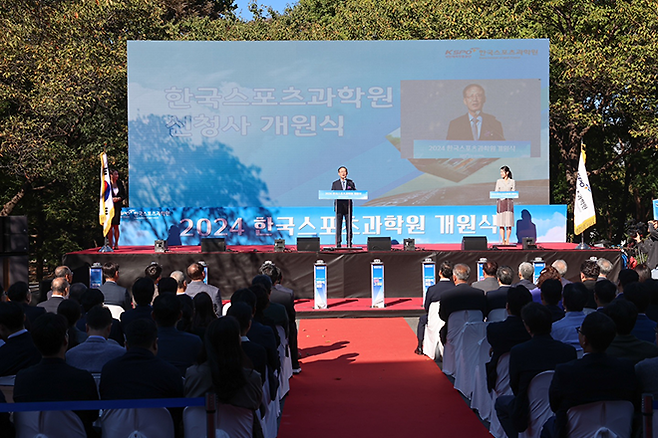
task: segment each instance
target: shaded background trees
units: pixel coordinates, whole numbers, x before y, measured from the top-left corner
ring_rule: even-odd
[[[31,248],[40,278],[41,266],[54,267],[65,252],[99,245],[103,239],[97,221],[98,155],[104,149],[125,181],[127,174],[126,40],[312,40],[548,38],[551,44],[550,79],[551,202],[568,204],[572,212],[575,178],[581,143],[587,144],[588,168],[598,214],[597,225],[588,231],[588,240],[606,239],[618,244],[624,237],[624,224],[628,218],[651,219],[651,199],[657,197],[658,84],[658,8],[651,0],[415,0],[303,0],[280,15],[255,2],[250,8],[255,18],[247,22],[234,16],[232,0],[128,0],[120,2],[72,0],[27,2],[4,2],[0,9],[0,98],[0,214],[28,214],[30,222]]]

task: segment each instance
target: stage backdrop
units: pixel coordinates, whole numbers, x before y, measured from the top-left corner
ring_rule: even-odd
[[[355,202],[356,242],[364,244],[366,235],[390,235],[395,238],[424,236],[434,242],[461,240],[461,234],[491,234],[492,210],[472,207],[494,205],[489,198],[502,165],[510,166],[521,197],[516,201],[518,220],[524,205],[533,218],[552,221],[537,236],[564,241],[566,214],[562,205],[533,210],[549,202],[548,114],[548,40],[461,40],[457,41],[389,41],[243,42],[135,41],[128,42],[129,172],[130,210],[124,212],[122,227],[125,244],[152,244],[153,235],[162,238],[161,225],[152,226],[150,216],[175,218],[166,231],[178,226],[182,244],[197,244],[203,234],[225,236],[229,244],[271,242],[273,237],[320,236],[323,243],[332,243],[333,225],[332,201],[318,200],[318,189],[329,189],[340,165],[346,165],[358,189],[369,191],[369,200]],[[483,93],[483,122],[479,141],[470,140],[463,128],[467,110],[464,90],[475,83]],[[454,229],[468,221],[468,233],[450,232],[449,220],[453,216]],[[450,206],[448,210],[435,210],[433,206]],[[254,232],[239,232],[241,226]]]

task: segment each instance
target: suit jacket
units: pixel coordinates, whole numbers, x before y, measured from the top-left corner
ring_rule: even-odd
[[[461,283],[456,285],[452,288],[444,293],[440,303],[439,314],[440,318],[447,323],[442,328],[440,334],[441,339],[445,344],[447,333],[448,321],[450,314],[456,311],[469,310],[480,310],[484,316],[487,310],[487,302],[483,291],[472,287],[465,283]]]
[[[298,336],[296,320],[296,311],[294,305],[294,291],[288,288],[284,287],[280,284],[275,284],[272,289],[270,296],[270,302],[281,304],[285,307],[288,317],[288,331],[287,329],[291,357],[293,368],[299,368],[298,355],[298,347],[297,336]]]
[[[289,328],[289,321],[287,312],[284,306],[278,303],[270,302],[270,303],[263,313],[265,317],[269,318],[276,326],[280,326],[285,329],[286,336],[288,336]]]
[[[231,405],[248,409],[255,411],[261,405],[263,388],[261,376],[255,370],[251,369],[243,368],[243,372],[246,382],[244,386],[237,391],[235,395],[225,402]],[[185,397],[205,397],[206,392],[214,392],[214,388],[212,380],[211,369],[207,361],[199,365],[193,365],[187,371],[184,384]]]
[[[487,277],[482,280],[472,283],[471,286],[475,288],[480,289],[486,293],[487,292],[492,291],[497,289],[501,286],[498,281],[495,277]]]
[[[120,318],[122,330],[125,332],[127,326],[132,322],[137,319],[145,319],[152,320],[152,311],[153,309],[151,305],[138,305],[133,309],[128,310],[121,314]]]
[[[597,307],[596,302],[594,298],[594,290],[597,280],[587,280],[583,281],[583,283],[588,291],[588,300],[585,306],[583,307],[588,308],[596,309]]]
[[[530,291],[536,288],[537,287],[535,284],[528,280],[524,279],[521,279],[516,283],[511,286],[523,286],[525,287]]]
[[[352,200],[336,200],[334,204],[336,213],[341,214],[348,214],[348,209],[352,204]],[[352,179],[346,178],[346,190],[356,190],[356,187]],[[332,183],[331,190],[343,190],[342,187],[341,180],[339,179]]]
[[[42,307],[32,306],[24,302],[19,304],[23,310],[26,318],[26,328],[30,329],[31,324],[40,316],[47,313],[46,309]]]
[[[519,316],[509,315],[504,321],[497,322],[493,322],[487,325],[487,340],[491,346],[492,354],[490,362],[486,363],[487,375],[487,379],[489,390],[492,390],[495,386],[497,375],[496,367],[501,356],[505,353],[509,352],[514,346],[530,340],[530,335],[527,331],[522,320]]]
[[[501,141],[505,140],[501,123],[497,120],[495,116],[481,112],[480,115],[482,118],[482,125],[480,131],[480,138],[476,140],[493,141]],[[447,140],[474,141],[469,115],[466,114],[451,121],[448,129]]]
[[[119,285],[113,281],[107,281],[98,289],[103,293],[104,297],[104,303],[106,304],[117,305],[123,307],[126,311],[132,309],[132,299],[127,289]]]
[[[432,303],[440,301],[443,295],[449,290],[453,289],[455,286],[453,282],[449,280],[440,280],[432,286],[428,288],[425,299],[424,306],[426,312],[429,312],[429,308]]]
[[[617,334],[611,344],[606,350],[606,354],[611,357],[621,358],[629,360],[635,364],[645,359],[656,357],[658,357],[658,346],[654,343],[650,343],[639,339],[632,334],[626,335]]]
[[[555,322],[563,318],[564,318],[565,314],[564,310],[559,307],[560,306],[554,305],[546,305],[545,307],[551,312],[552,318],[552,322]]]
[[[260,345],[265,349],[267,357],[268,375],[270,386],[270,392],[272,396],[275,396],[278,386],[278,379],[273,372],[280,369],[280,359],[278,353],[276,339],[271,327],[265,325],[255,320],[252,320],[252,324],[247,336],[251,341]]]
[[[532,379],[541,372],[549,370],[554,370],[557,364],[568,362],[576,359],[577,355],[576,351],[573,347],[553,339],[548,335],[535,335],[530,340],[512,347],[510,351],[510,386],[515,396],[512,402],[511,416],[517,430],[521,432],[526,430],[529,422],[529,402],[527,394],[528,387]]]
[[[266,374],[267,360],[267,354],[264,347],[250,340],[245,335],[242,339],[241,347],[244,353],[251,361],[254,370],[256,370],[260,375],[262,380],[261,385],[264,383]]]
[[[121,326],[121,323],[118,319],[112,318],[112,325],[110,334],[108,338],[114,341],[118,344],[123,347],[125,345],[125,341],[124,332]],[[76,324],[77,328],[82,331],[86,331],[86,313],[81,317]]]
[[[188,285],[184,293],[192,298],[197,294],[201,292],[206,292],[210,297],[213,303],[213,307],[216,315],[221,318],[222,314],[222,303],[221,292],[217,287],[207,284],[202,281],[191,281]]]
[[[632,402],[637,410],[639,410],[639,387],[632,362],[611,357],[603,353],[590,353],[580,359],[557,365],[555,369],[555,373],[549,389],[549,400],[551,408],[556,414],[555,425],[559,436],[566,436],[567,410],[572,407],[592,402],[608,400],[626,400]]]
[[[509,290],[512,286],[500,286],[498,289],[490,291],[486,293],[487,307],[487,313],[491,312],[491,310],[502,308],[506,308],[507,300],[507,295]]]
[[[639,339],[645,341],[655,344],[656,339],[656,335],[655,331],[656,327],[656,322],[649,319],[646,314],[638,314],[637,318],[636,323],[631,333]]]
[[[99,336],[91,336],[84,342],[70,349],[66,354],[66,363],[77,368],[86,370],[92,373],[100,373],[104,365],[110,360],[121,356],[125,354],[126,350],[113,341],[109,341]]]
[[[201,339],[196,335],[177,330],[175,327],[158,327],[158,348],[157,357],[164,360],[174,366],[179,370],[181,377],[185,376],[186,369],[196,362],[203,345]]]
[[[60,296],[54,296],[49,299],[45,301],[38,304],[37,307],[42,308],[43,308],[49,313],[57,313],[57,309],[59,305],[65,298],[64,298]]]
[[[98,400],[98,394],[95,381],[90,373],[67,364],[63,359],[55,358],[44,358],[36,365],[20,371],[16,376],[13,396],[15,402],[75,401]],[[88,436],[97,436],[91,424],[98,418],[98,410],[74,411],[81,419]]]
[[[0,376],[5,376],[14,375],[21,370],[37,364],[41,361],[41,355],[33,343],[32,338],[29,332],[25,332],[17,336],[10,337],[3,346],[0,347]]]

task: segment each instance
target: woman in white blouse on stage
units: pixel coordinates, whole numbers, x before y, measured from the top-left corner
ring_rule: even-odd
[[[497,222],[500,232],[501,240],[503,245],[509,245],[509,241],[514,221],[514,209],[513,200],[508,198],[507,198],[497,200]],[[497,180],[495,187],[495,191],[515,191],[515,182],[512,178],[512,173],[508,166],[502,166],[500,170],[501,178]]]

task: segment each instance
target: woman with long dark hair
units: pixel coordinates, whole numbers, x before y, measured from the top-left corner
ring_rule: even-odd
[[[193,297],[194,313],[191,323],[191,331],[204,339],[205,333],[207,328],[213,320],[218,319],[214,311],[212,300],[208,294],[204,292],[200,292]]]
[[[512,199],[497,199],[497,223],[500,231],[501,243],[508,246],[512,228],[514,224],[514,205]],[[502,166],[500,169],[500,174],[501,178],[497,180],[495,187],[495,191],[515,191],[515,182],[512,178],[512,172],[508,166]]]

